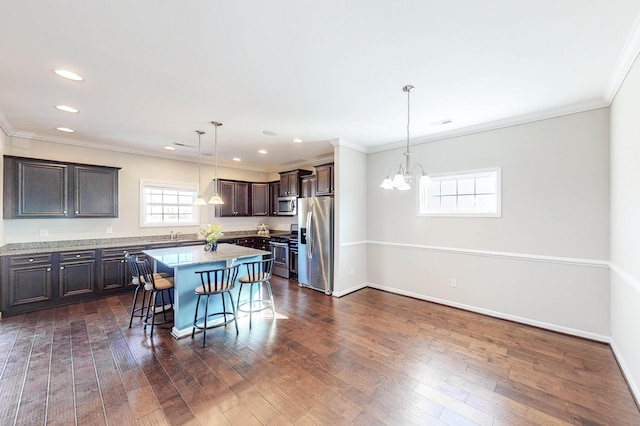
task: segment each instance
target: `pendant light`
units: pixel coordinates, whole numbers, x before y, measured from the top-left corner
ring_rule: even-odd
[[[205,134],[205,131],[195,130],[198,135],[198,186],[200,190],[201,184],[201,135]],[[193,204],[201,206],[202,205],[206,205],[207,203],[202,196],[199,190],[199,193]]]
[[[417,167],[421,172],[420,182],[426,184],[431,183],[431,180],[424,170],[421,164],[419,163],[410,164],[410,158],[412,154],[409,150],[410,111],[410,93],[415,87],[411,85],[407,85],[403,87],[403,91],[407,93],[407,128],[405,160],[405,164],[401,163],[399,165],[391,167],[387,176],[383,181],[380,187],[384,189],[410,190],[413,179],[413,169]],[[391,173],[395,169],[397,170],[392,180],[391,178]]]
[[[218,165],[217,142],[217,131],[218,127],[222,126],[222,123],[214,121],[211,121],[211,123],[215,128],[214,138],[215,142],[215,172],[213,185],[214,187],[214,193],[208,201],[209,204],[220,205],[224,204],[224,202],[221,198],[218,193],[218,184],[217,179]]]

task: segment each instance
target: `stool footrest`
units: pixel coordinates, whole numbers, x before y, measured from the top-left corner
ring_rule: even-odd
[[[206,329],[209,329],[218,327],[225,326],[235,321],[235,314],[232,312],[219,312],[207,315],[207,324]],[[205,329],[204,324],[205,318],[201,317],[194,321],[193,327],[197,329],[201,330]],[[216,319],[223,319],[223,322],[215,322]],[[224,319],[225,315],[227,318],[226,322]],[[213,324],[208,322],[214,320]],[[217,316],[219,318],[213,318]]]

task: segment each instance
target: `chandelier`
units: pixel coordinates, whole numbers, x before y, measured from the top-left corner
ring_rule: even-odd
[[[381,184],[380,187],[384,189],[410,190],[413,179],[413,170],[417,168],[421,171],[420,183],[428,185],[432,181],[431,180],[420,163],[411,163],[410,159],[412,154],[409,150],[410,122],[410,92],[415,88],[411,85],[407,85],[403,87],[403,91],[407,93],[407,123],[406,142],[405,161],[390,168],[388,174]],[[396,171],[392,180],[391,175],[394,170]]]

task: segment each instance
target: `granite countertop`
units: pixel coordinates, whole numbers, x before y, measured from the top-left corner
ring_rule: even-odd
[[[216,251],[206,251],[199,247],[189,246],[166,248],[152,249],[144,250],[143,252],[157,261],[171,268],[203,264],[209,264],[215,262],[226,261],[228,262],[236,259],[268,254],[270,253],[267,251],[256,249],[230,244],[219,243]]]
[[[77,240],[53,241],[46,241],[8,244],[0,249],[0,256],[7,255],[14,255],[34,253],[40,253],[57,252],[73,250],[88,250],[140,245],[151,246],[155,244],[162,245],[169,243],[181,244],[187,242],[202,241],[204,244],[204,240],[195,234],[180,234],[178,240],[171,240],[169,235],[129,237]],[[269,236],[258,235],[256,230],[250,230],[248,231],[233,231],[225,232],[221,241],[238,238],[261,237],[266,237],[291,234],[289,231],[270,231]]]

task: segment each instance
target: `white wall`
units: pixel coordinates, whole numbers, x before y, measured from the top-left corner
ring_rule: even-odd
[[[377,187],[391,165],[403,161],[402,150],[371,154],[368,163],[368,280],[371,286],[599,340],[608,341],[610,333],[608,256],[609,252],[609,109],[601,109],[577,114],[413,146],[413,160],[422,163],[428,173],[454,172],[498,166],[502,167],[502,218],[433,218],[417,217],[417,192],[386,191]],[[457,289],[450,286],[451,278],[457,279]]]
[[[18,219],[4,220],[5,244],[38,241],[51,241],[119,237],[162,235],[173,232],[194,233],[199,227],[165,227],[139,228],[139,187],[140,179],[150,179],[197,183],[198,179],[198,169],[195,163],[93,149],[13,137],[5,140],[5,154],[62,161],[85,163],[121,167],[119,174],[119,218],[57,219]],[[295,218],[248,217],[242,218],[215,218],[213,206],[202,206],[200,210],[200,224],[215,223],[223,225],[223,231],[256,230],[259,224],[266,223],[273,229],[287,230]],[[269,178],[266,174],[218,167],[218,178],[264,182]],[[213,190],[211,183],[214,176],[214,166],[202,163],[202,182],[204,194],[210,196]],[[40,237],[40,229],[48,229],[48,237]],[[106,227],[112,227],[113,234],[106,234]]]
[[[638,333],[640,322],[640,121],[637,116],[640,109],[640,64],[636,61],[616,96],[611,108],[611,294],[612,346],[636,397],[640,400],[640,339]]]
[[[7,137],[2,128],[0,126],[0,155],[4,155],[5,147],[5,141]],[[0,222],[0,247],[5,245],[5,238],[4,221]],[[4,183],[3,179],[4,173],[0,173],[0,188],[2,188]],[[0,217],[4,216],[3,215],[4,203],[0,203]]]
[[[334,249],[334,295],[339,296],[367,286],[367,194],[366,190],[367,166],[367,155],[352,149],[338,141],[335,148],[334,178],[338,186],[335,191],[335,221],[336,225]]]

